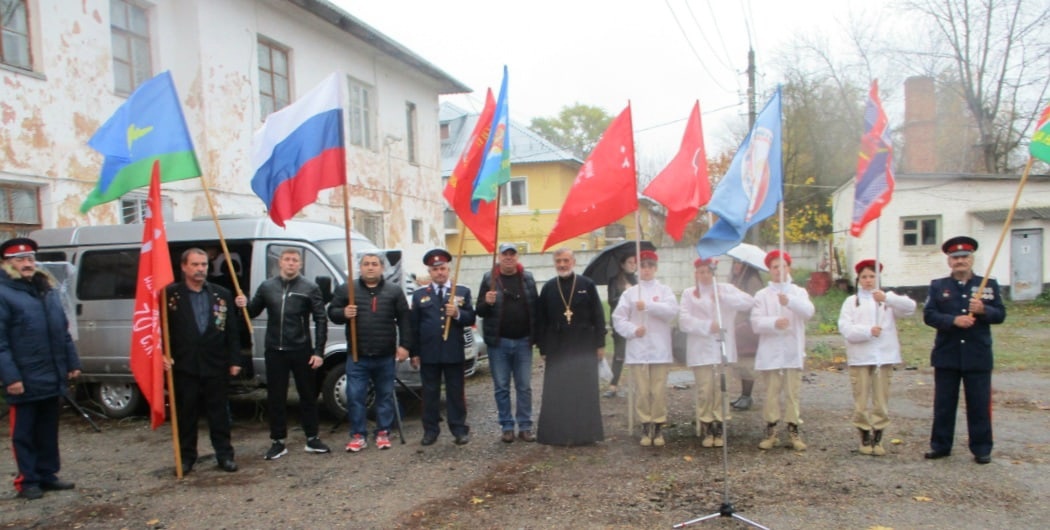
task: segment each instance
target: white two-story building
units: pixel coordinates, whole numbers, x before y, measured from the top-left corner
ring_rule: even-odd
[[[426,249],[443,243],[438,96],[466,92],[470,89],[417,54],[330,3],[321,0],[4,0],[0,54],[0,238],[43,228],[135,222],[142,217],[146,188],[81,214],[78,207],[97,181],[102,159],[86,142],[140,84],[163,70],[171,70],[204,177],[163,185],[167,220],[182,221],[211,215],[203,187],[208,186],[219,215],[263,215],[265,206],[251,191],[250,139],[268,114],[294,101],[334,71],[346,73],[348,85],[346,108],[347,168],[354,228],[384,247],[405,249],[405,257],[416,262]],[[317,202],[304,209],[300,216],[343,224],[342,193],[338,188],[322,192]]]

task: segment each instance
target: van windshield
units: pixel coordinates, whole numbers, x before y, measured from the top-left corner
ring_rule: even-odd
[[[328,240],[316,241],[315,243],[334,265],[341,268],[345,277],[347,272],[346,245],[345,239],[332,239]],[[355,237],[351,239],[352,248],[355,258],[365,252],[378,250],[378,246],[366,239]],[[384,255],[384,265],[388,265],[385,257]]]

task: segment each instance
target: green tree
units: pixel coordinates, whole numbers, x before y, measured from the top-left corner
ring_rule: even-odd
[[[555,144],[568,150],[581,159],[585,159],[593,148],[614,117],[601,108],[576,102],[572,105],[563,107],[557,116],[533,118],[530,124],[530,128]]]

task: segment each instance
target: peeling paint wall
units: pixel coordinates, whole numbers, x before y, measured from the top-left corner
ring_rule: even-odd
[[[306,11],[283,0],[155,0],[149,9],[153,71],[171,70],[215,210],[221,215],[262,215],[266,210],[249,188],[251,135],[262,125],[258,95],[257,45],[260,35],[289,49],[293,101],[334,71],[341,71],[374,87],[375,134],[373,150],[347,146],[351,208],[382,213],[387,247],[404,249],[410,264],[416,262],[428,248],[443,244],[438,127],[438,88],[435,82]],[[29,2],[34,61],[32,73],[0,66],[0,181],[40,185],[43,227],[110,224],[119,222],[118,202],[93,208],[86,216],[78,211],[81,201],[96,183],[102,158],[85,144],[98,127],[126,100],[114,91],[108,0],[36,0]],[[201,180],[193,179],[164,185],[164,194],[173,200],[175,221],[211,215]],[[342,190],[323,190],[316,203],[304,209],[301,217],[343,224]],[[408,163],[405,103],[416,105],[418,164]],[[424,243],[411,243],[411,219],[422,220]]]

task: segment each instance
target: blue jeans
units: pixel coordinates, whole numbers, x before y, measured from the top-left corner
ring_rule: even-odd
[[[367,413],[366,400],[369,387],[374,385],[376,400],[376,431],[389,431],[394,421],[394,406],[393,395],[395,379],[395,359],[393,355],[385,356],[365,356],[361,355],[356,363],[349,359],[346,364],[347,376],[347,397],[349,408],[350,435],[361,435],[367,437]]]
[[[532,405],[531,372],[532,366],[532,350],[528,337],[519,339],[500,338],[498,347],[489,347],[488,354],[489,364],[494,383],[494,395],[497,406],[499,422],[503,431],[514,431],[516,419],[518,430],[533,430],[531,417]],[[510,395],[510,382],[513,375],[516,399],[516,414],[512,415]]]

